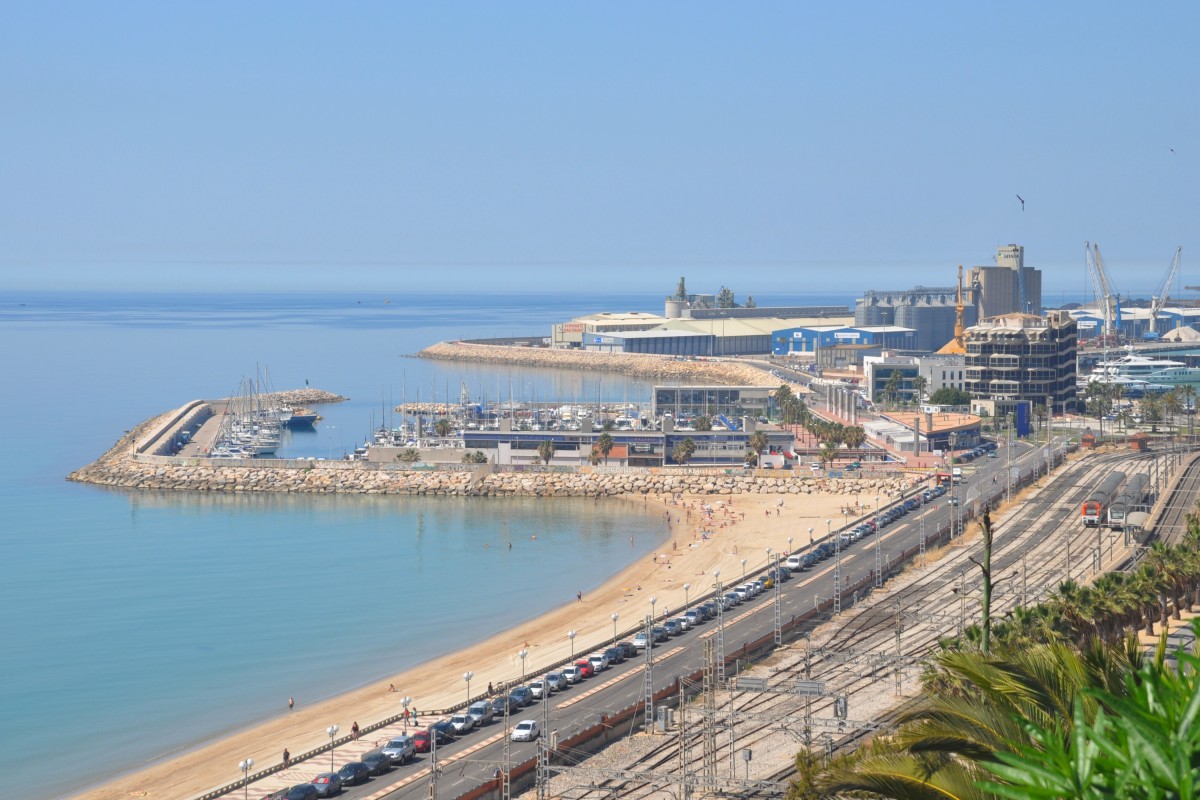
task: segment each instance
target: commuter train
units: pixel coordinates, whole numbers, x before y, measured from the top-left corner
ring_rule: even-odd
[[[1110,502],[1116,495],[1118,489],[1125,480],[1125,472],[1114,471],[1107,476],[1082,504],[1082,516],[1083,524],[1087,527],[1099,527],[1105,519],[1105,512]]]
[[[1121,530],[1125,527],[1128,514],[1138,509],[1143,505],[1148,491],[1149,477],[1144,473],[1139,473],[1130,477],[1121,490],[1117,493],[1108,507],[1107,514],[1107,523],[1110,528]]]

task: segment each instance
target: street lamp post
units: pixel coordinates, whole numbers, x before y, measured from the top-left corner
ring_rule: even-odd
[[[469,706],[471,697],[470,688],[470,683],[473,677],[473,671],[467,671],[463,673],[463,678],[466,683],[467,689],[467,703]]]
[[[617,622],[619,618],[619,614],[616,612],[611,613],[611,619],[613,623],[613,629],[614,633],[613,638],[615,642],[617,635]]]
[[[401,699],[401,705],[404,710],[403,717],[403,729],[406,734],[407,729],[408,714],[407,710],[412,701],[411,696],[406,696]]]
[[[521,673],[522,675],[521,680],[523,684],[525,677],[525,661],[528,654],[528,650],[523,648],[517,654],[521,661]]]
[[[574,655],[574,640],[577,634],[576,630],[571,630],[567,632],[567,637],[570,642],[570,648],[571,658],[573,661]]]
[[[244,798],[248,798],[248,774],[255,764],[253,758],[247,758],[239,762],[239,770],[243,773],[244,789]]]
[[[741,561],[743,582],[745,582],[746,578],[746,569],[747,559],[742,557]]]
[[[841,571],[841,535],[835,543],[834,591],[833,596],[833,614],[840,614],[841,608],[841,592],[842,588]],[[827,536],[831,524],[831,520],[827,520]]]
[[[685,592],[685,607],[684,612],[686,613],[690,609],[689,594],[690,586],[692,585],[688,582],[683,584],[683,588]]]
[[[330,771],[334,772],[334,762],[335,738],[339,730],[339,726],[336,724],[332,724],[325,730],[330,739],[331,743],[331,758],[330,765],[331,763]]]
[[[789,536],[787,540],[788,544],[788,548],[787,555],[792,555],[792,549],[793,537]],[[810,530],[810,544],[811,542],[811,528]]]
[[[813,550],[814,544],[814,530],[813,526],[808,528],[809,540],[809,554]]]
[[[651,619],[654,620],[655,618],[655,607],[657,599],[657,596],[651,596],[649,601],[650,601],[652,611],[651,615]]]

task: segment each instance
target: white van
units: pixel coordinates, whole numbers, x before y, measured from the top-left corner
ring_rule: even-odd
[[[793,554],[788,557],[785,562],[785,566],[792,570],[800,570],[802,565],[802,556],[799,554]]]

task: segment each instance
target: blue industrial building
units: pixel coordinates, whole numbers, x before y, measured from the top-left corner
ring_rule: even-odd
[[[774,331],[771,337],[773,354],[779,356],[797,353],[814,353],[823,348],[849,344],[877,345],[889,349],[914,350],[916,330],[895,326],[872,326],[868,327],[836,326],[791,328]]]

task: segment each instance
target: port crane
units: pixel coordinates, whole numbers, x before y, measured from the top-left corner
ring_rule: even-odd
[[[1157,292],[1152,296],[1150,311],[1151,319],[1151,332],[1158,333],[1158,328],[1157,324],[1159,315],[1167,303],[1169,296],[1170,286],[1178,273],[1181,255],[1181,246],[1177,246],[1175,253],[1165,277],[1159,287]]]
[[[1103,325],[1100,339],[1106,344],[1116,340],[1116,326],[1119,321],[1119,301],[1114,291],[1097,244],[1085,242],[1085,254],[1088,272],[1092,282],[1100,308]]]

